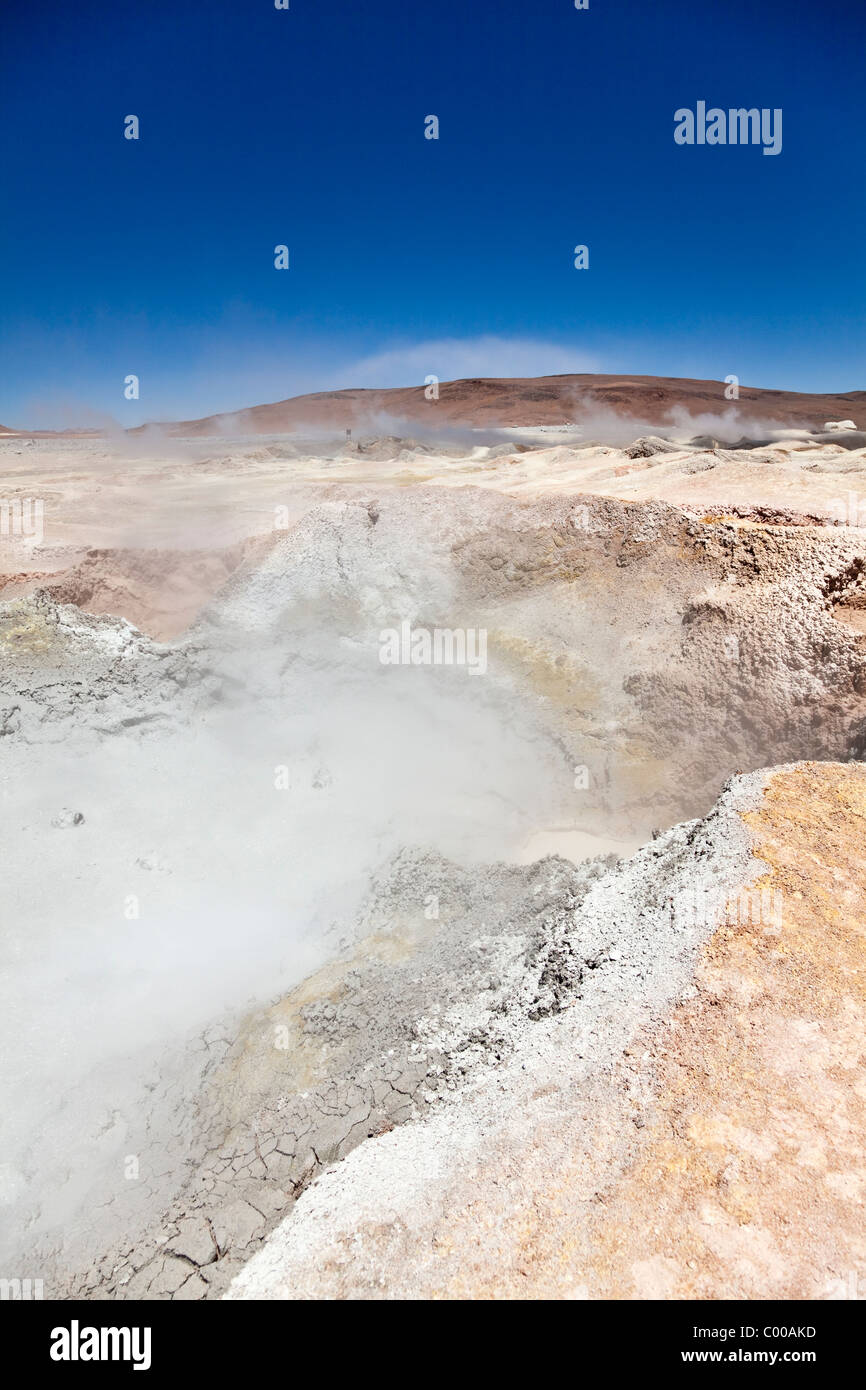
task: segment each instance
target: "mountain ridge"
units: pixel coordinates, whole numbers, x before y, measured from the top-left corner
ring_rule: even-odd
[[[820,430],[828,419],[852,418],[860,429],[866,427],[866,391],[807,393],[740,386],[738,400],[726,400],[724,381],[615,374],[565,374],[539,377],[459,379],[438,384],[438,399],[429,400],[424,386],[381,388],[352,387],[299,395],[274,402],[183,421],[150,423],[129,433],[157,427],[174,434],[275,433],[306,427],[375,427],[377,415],[412,423],[497,428],[576,424],[607,408],[618,416],[661,426],[670,423],[674,412],[723,414],[735,410],[744,423],[770,421],[785,427],[808,426]]]

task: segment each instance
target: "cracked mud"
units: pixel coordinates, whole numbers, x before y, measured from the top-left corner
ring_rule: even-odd
[[[860,614],[866,601],[866,534],[767,496],[763,512],[737,498],[736,471],[757,466],[753,450],[649,451],[594,454],[590,488],[575,488],[575,460],[561,457],[562,485],[532,494],[533,467],[556,476],[556,460],[487,451],[508,482],[461,474],[458,488],[428,451],[383,447],[377,476],[347,481],[340,459],[306,461],[304,475],[277,487],[257,453],[210,462],[223,487],[238,473],[266,511],[278,496],[289,518],[278,530],[224,524],[191,553],[161,517],[154,552],[108,535],[82,554],[67,537],[10,568],[0,607],[3,863],[11,964],[3,983],[5,1045],[18,1063],[2,1099],[6,1121],[1,1176],[4,1263],[38,1265],[52,1296],[179,1298],[282,1294],[314,1288],[312,1249],[332,1251],[346,1210],[368,1210],[396,1176],[386,1157],[403,1142],[434,1208],[458,1161],[500,1152],[507,1095],[554,1095],[568,1056],[568,1086],[585,1098],[608,1086],[628,1049],[686,1001],[730,896],[761,876],[746,823],[766,792],[761,768],[807,760],[856,761],[866,747],[866,670]],[[484,681],[456,669],[381,666],[379,632],[406,619],[416,626],[485,629],[489,664]],[[669,501],[594,495],[623,467],[623,487],[652,466],[680,492]],[[861,452],[821,446],[819,464],[862,468]],[[317,1191],[336,1193],[330,1226],[317,1213]],[[679,904],[697,891],[706,914],[684,920]],[[710,505],[706,479],[716,469],[729,481]],[[393,1288],[414,1289],[404,1249]],[[644,1290],[672,1273],[664,1263],[647,1272]],[[419,465],[427,481],[400,479]]]

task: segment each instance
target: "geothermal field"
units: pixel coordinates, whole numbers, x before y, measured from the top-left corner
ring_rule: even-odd
[[[445,384],[439,413],[419,392],[334,393],[204,421],[101,435],[0,433],[0,743],[5,961],[0,979],[2,1268],[40,1275],[51,1298],[831,1298],[866,1271],[863,1041],[866,1016],[866,399],[752,392],[728,404],[721,384],[575,379],[567,397],[548,380]]]

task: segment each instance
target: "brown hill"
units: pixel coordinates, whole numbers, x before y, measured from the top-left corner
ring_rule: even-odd
[[[860,429],[866,427],[866,390],[834,394],[813,394],[740,386],[738,402],[726,401],[723,382],[659,377],[585,374],[531,378],[469,379],[440,383],[438,401],[426,400],[424,386],[384,389],[354,388],[309,394],[226,414],[167,424],[161,427],[181,435],[276,433],[309,427],[320,428],[376,427],[376,416],[385,415],[396,421],[432,425],[506,427],[567,424],[602,410],[660,427],[670,422],[672,412],[681,407],[694,416],[725,411],[735,405],[741,420],[821,429],[826,421],[852,418]]]

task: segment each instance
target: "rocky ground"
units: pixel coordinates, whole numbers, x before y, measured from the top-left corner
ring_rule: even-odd
[[[866,817],[866,774],[862,765],[800,763],[734,782],[709,820],[659,842],[620,872],[647,885],[653,905],[673,887],[666,874],[687,843],[713,881],[733,886],[716,928],[699,943],[687,942],[687,987],[644,916],[644,929],[654,948],[630,983],[631,1011],[599,1007],[624,959],[633,959],[634,941],[620,936],[633,910],[627,882],[610,883],[621,902],[607,919],[606,946],[563,1007],[522,1032],[519,1046],[456,1101],[430,1108],[421,1121],[363,1145],[322,1177],[231,1285],[230,1298],[632,1298],[779,1299],[862,1298],[866,1247],[862,1220],[866,1099],[863,1077],[866,964],[862,854]],[[573,958],[587,934],[586,901],[575,909],[570,929]],[[729,853],[746,827],[757,879]],[[661,962],[666,998],[646,998],[654,963]],[[727,848],[723,873],[712,855],[722,843]]]
[[[622,448],[526,433],[481,441],[259,439],[241,443],[3,439],[4,498],[43,500],[43,533],[0,542],[0,737],[5,894],[10,911],[4,984],[5,1120],[0,1196],[8,1207],[3,1263],[36,1265],[55,1294],[197,1298],[326,1296],[819,1297],[864,1273],[861,868],[866,727],[866,537],[858,502],[866,454],[859,436],[785,438],[753,449],[641,437]],[[486,632],[486,671],[381,666],[380,632],[400,622]]]

